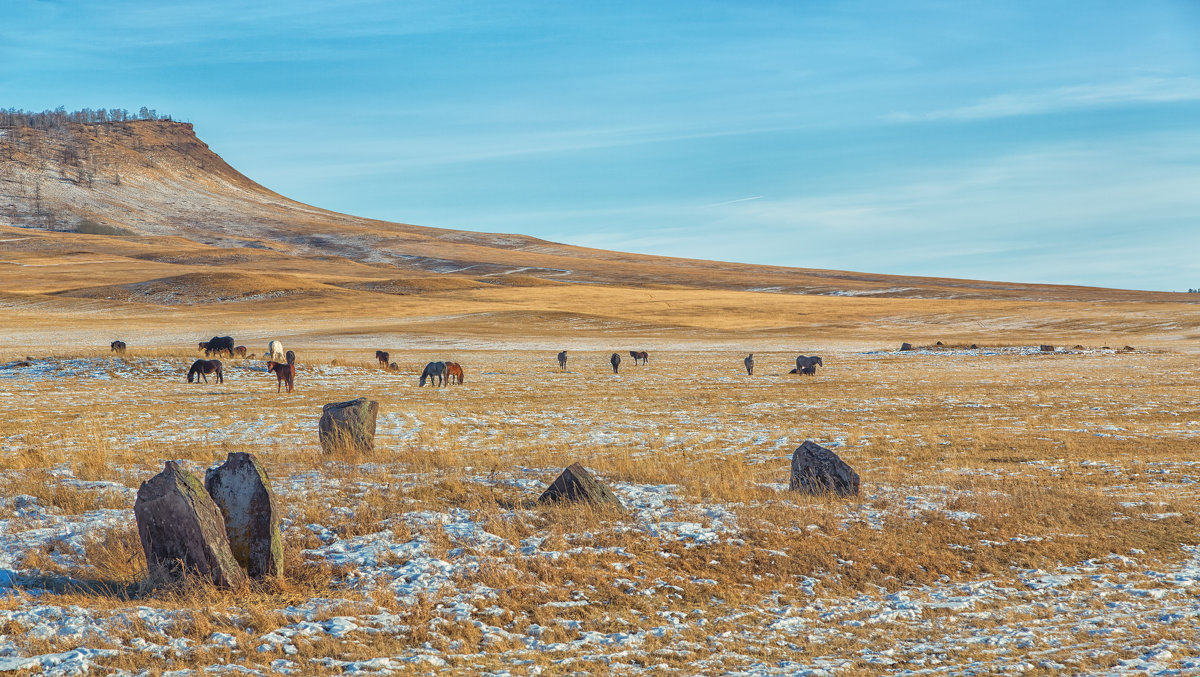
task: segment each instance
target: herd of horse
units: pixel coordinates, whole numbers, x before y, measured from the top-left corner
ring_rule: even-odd
[[[277,376],[277,394],[286,387],[288,393],[294,392],[296,372],[296,354],[290,350],[284,351],[282,344],[277,340],[271,340],[263,356],[267,360],[266,369]],[[423,387],[427,380],[433,385],[442,386],[456,383],[460,385],[464,384],[464,373],[461,365],[451,361],[432,361],[424,367],[418,385]],[[187,383],[208,382],[208,375],[214,375],[215,383],[223,383],[223,363],[214,359],[197,359],[187,371]],[[215,355],[227,354],[231,357],[247,357],[246,346],[236,346],[232,337],[213,336],[210,340],[198,343],[198,349],[204,351],[206,358]],[[822,357],[801,355],[796,358],[796,366],[788,374],[815,375],[818,366],[823,366]],[[398,364],[390,361],[390,353],[377,349],[374,357],[383,368],[399,372]],[[649,356],[648,351],[629,350],[635,364],[647,365]],[[125,341],[115,340],[110,343],[111,352],[124,355],[128,349]],[[619,353],[613,352],[609,361],[614,374],[618,374],[622,359]],[[556,355],[560,371],[567,371],[567,351],[563,350]],[[749,353],[743,361],[747,374],[752,376],[754,371],[753,353]]]

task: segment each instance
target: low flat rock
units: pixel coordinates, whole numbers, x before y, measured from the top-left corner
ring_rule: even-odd
[[[860,482],[858,474],[832,451],[807,439],[794,453],[792,458],[789,488],[794,491],[812,494],[824,494],[830,492],[845,496],[858,495]]]
[[[265,469],[255,456],[249,453],[237,452],[229,454],[224,464],[208,470],[205,481],[205,489],[223,514],[226,532],[233,556],[254,580],[281,573],[283,555],[280,528],[280,513]]]
[[[361,397],[350,401],[324,404],[319,424],[319,438],[323,450],[328,453],[343,449],[353,451],[370,453],[374,451],[374,439],[379,406],[378,402]]]
[[[578,502],[582,501],[598,505],[614,505],[624,511],[625,507],[619,498],[602,482],[593,477],[590,472],[579,463],[574,463],[566,468],[538,499],[542,503],[561,500]]]
[[[212,500],[199,479],[173,461],[167,461],[163,471],[141,485],[137,493],[134,512],[151,580],[178,581],[188,574],[196,574],[208,577],[217,585],[232,588],[241,586],[246,580],[245,574],[231,551],[221,510]]]

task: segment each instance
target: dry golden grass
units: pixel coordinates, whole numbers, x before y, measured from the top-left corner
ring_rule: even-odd
[[[1191,468],[1200,416],[1195,358],[1168,352],[1054,355],[860,354],[844,349],[824,353],[826,366],[817,377],[786,376],[793,353],[756,352],[758,376],[746,377],[734,351],[652,351],[649,366],[626,365],[613,377],[604,352],[572,351],[569,373],[557,373],[553,351],[391,351],[402,373],[386,372],[370,361],[372,351],[291,345],[301,354],[296,393],[277,395],[256,361],[233,361],[224,385],[184,383],[190,351],[158,347],[113,363],[101,350],[82,355],[82,372],[65,359],[49,377],[5,380],[10,417],[0,422],[2,495],[26,494],[66,515],[131,506],[131,495],[72,484],[67,479],[110,482],[130,489],[160,470],[163,459],[185,459],[197,470],[217,464],[231,451],[251,451],[265,461],[290,521],[284,579],[232,595],[203,585],[146,589],[135,526],[128,523],[92,535],[82,558],[46,546],[26,553],[19,568],[87,582],[87,588],[58,587],[40,603],[76,604],[114,615],[147,605],[186,616],[170,633],[204,645],[213,631],[233,634],[237,650],[205,648],[185,657],[122,656],[107,668],[170,669],[253,656],[260,666],[278,658],[297,661],[319,674],[339,671],[321,659],[364,660],[434,647],[460,672],[507,665],[517,656],[558,673],[557,657],[576,656],[572,669],[603,670],[603,664],[571,650],[529,655],[518,642],[445,616],[444,602],[456,592],[484,585],[501,614],[488,622],[520,635],[537,623],[542,643],[570,642],[581,632],[635,632],[660,626],[666,613],[710,620],[639,645],[655,661],[686,672],[697,654],[669,652],[682,641],[732,653],[720,668],[745,668],[760,660],[792,660],[804,650],[848,657],[847,674],[873,674],[879,667],[853,658],[863,649],[887,649],[897,634],[842,626],[843,637],[796,638],[795,648],[759,644],[743,630],[773,622],[762,603],[807,604],[803,581],[816,578],[818,598],[846,600],[981,578],[1012,587],[1023,569],[1047,570],[1138,550],[1137,569],[1174,567],[1200,538]],[[424,555],[450,560],[475,556],[480,564],[461,570],[454,585],[411,604],[360,578],[361,571],[303,554],[323,544],[304,524],[321,524],[343,541],[383,533],[394,543],[422,540]],[[583,506],[534,504],[538,489],[574,460],[622,487],[670,486],[669,513],[638,507],[629,514]],[[280,609],[322,596],[346,600],[318,618],[387,610],[412,629],[406,633],[297,638],[293,652],[257,650],[262,636],[293,622]],[[863,494],[855,500],[786,493],[788,455],[805,438],[842,443],[836,450],[863,475]],[[314,431],[321,404],[361,395],[378,399],[382,416],[376,454],[321,454]],[[512,548],[508,552],[459,541],[437,525],[402,518],[425,511],[462,514]],[[428,359],[455,359],[468,371],[465,386],[416,388],[418,370]],[[678,538],[671,524],[712,525],[716,519],[729,529],[708,542]],[[985,651],[962,648],[944,660],[961,665],[989,659]],[[575,553],[552,558],[518,554],[530,538],[542,540],[539,550]],[[29,639],[21,651],[37,654],[67,645]],[[154,635],[135,623],[110,642]],[[1095,670],[1122,656],[1109,654],[1076,667]],[[37,520],[12,519],[11,529],[34,528]],[[546,607],[582,596],[588,605]],[[380,563],[400,567],[407,560],[392,554]],[[914,626],[900,633],[915,640],[923,631]]]

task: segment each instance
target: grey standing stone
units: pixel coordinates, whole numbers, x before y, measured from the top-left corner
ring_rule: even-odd
[[[226,463],[208,470],[205,481],[206,490],[223,514],[227,536],[233,556],[252,578],[257,579],[278,575],[282,570],[283,551],[280,530],[280,514],[265,470],[256,457],[249,453],[238,452],[229,454]]]
[[[200,480],[173,461],[167,461],[163,471],[141,485],[137,493],[134,512],[151,579],[166,580],[179,580],[186,574],[193,573],[208,577],[217,585],[232,588],[241,586],[245,581],[245,574],[231,552],[221,511],[209,496]]]
[[[612,504],[624,511],[625,507],[618,497],[603,483],[596,479],[580,463],[574,463],[566,468],[560,475],[544,492],[539,498],[539,502],[546,502],[562,500],[575,501],[583,501],[598,505]]]
[[[324,404],[319,424],[319,437],[323,450],[328,454],[340,449],[364,452],[373,452],[379,402],[360,397],[346,402]]]
[[[902,351],[909,351],[913,350],[913,345],[907,342],[903,342],[899,350]]]
[[[789,489],[812,494],[832,492],[842,495],[858,495],[860,482],[858,474],[854,471],[833,452],[811,441],[807,440],[793,453]]]

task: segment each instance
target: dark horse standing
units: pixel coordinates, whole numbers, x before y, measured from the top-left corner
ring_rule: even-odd
[[[124,354],[126,351],[126,343],[119,340],[110,342],[110,351],[115,352],[119,354]]]
[[[638,363],[638,360],[641,360],[642,364],[646,364],[648,361],[648,352],[644,351],[634,351],[630,350],[629,354],[635,361],[635,367]]]
[[[619,367],[621,360],[620,355],[614,352],[610,357],[610,361],[614,374],[619,373]]]
[[[823,366],[822,359],[818,356],[807,356],[801,355],[796,358],[797,373],[804,373],[815,374],[815,370],[816,366]],[[809,367],[812,367],[812,372],[806,372],[803,370]]]
[[[203,377],[205,383],[208,383],[207,374],[215,374],[215,383],[223,383],[223,374],[222,363],[217,360],[196,360],[191,367],[188,373],[187,378],[188,383],[197,382]]]
[[[753,375],[754,362],[752,352],[744,359],[744,364],[748,375]]]
[[[294,362],[284,363],[280,363],[272,361],[267,361],[267,367],[268,371],[274,372],[277,377],[277,393],[279,393],[282,385],[286,385],[287,392],[291,393],[294,389],[294,385],[296,369]]]
[[[375,353],[376,358],[382,368],[387,368],[390,360],[390,356],[389,353],[378,349]]]
[[[567,351],[564,350],[558,353],[557,357],[560,371],[565,371],[567,363]]]
[[[446,369],[446,364],[441,361],[427,363],[419,380],[419,386],[424,386],[427,377],[430,381],[431,386],[434,385],[433,380],[435,377],[439,380],[437,385],[444,385]]]

